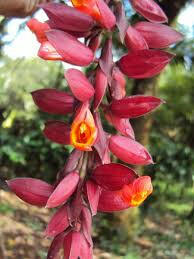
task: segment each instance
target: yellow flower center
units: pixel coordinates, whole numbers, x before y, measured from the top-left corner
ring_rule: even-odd
[[[141,204],[147,197],[149,195],[148,191],[145,191],[137,193],[133,195],[132,196],[131,201],[131,205],[133,206],[137,206]]]
[[[80,123],[80,124],[77,129],[76,136],[75,134],[76,142],[79,143],[83,143],[83,144],[87,143],[89,138],[90,138],[91,134],[91,132],[89,126],[84,122]]]

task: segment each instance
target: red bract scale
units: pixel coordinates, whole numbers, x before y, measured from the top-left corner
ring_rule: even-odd
[[[49,3],[41,5],[48,17],[47,21],[43,23],[33,18],[26,23],[30,30],[35,34],[40,46],[38,53],[39,57],[46,60],[57,60],[78,66],[78,68],[71,68],[64,72],[64,79],[69,87],[66,91],[48,88],[34,91],[32,95],[34,102],[41,111],[51,114],[67,116],[71,123],[55,120],[46,121],[43,131],[44,136],[49,140],[62,145],[73,145],[73,150],[62,169],[58,172],[56,181],[52,184],[47,183],[39,179],[27,178],[18,178],[7,181],[10,189],[22,200],[32,205],[50,208],[57,208],[46,228],[45,235],[53,239],[46,259],[56,259],[60,250],[64,249],[64,258],[69,259],[74,258],[91,259],[93,244],[91,236],[92,217],[99,211],[106,212],[120,211],[132,207],[139,206],[153,191],[151,180],[150,176],[140,176],[131,168],[125,165],[111,162],[111,153],[115,155],[119,160],[129,164],[138,165],[146,165],[154,163],[148,150],[135,140],[135,134],[129,120],[152,112],[161,105],[164,101],[154,96],[126,96],[126,76],[133,78],[148,78],[159,74],[175,55],[162,50],[160,50],[180,41],[183,37],[180,33],[161,23],[167,23],[167,17],[159,6],[152,0],[131,0],[132,7],[148,21],[142,21],[130,26],[126,18],[124,7],[121,2],[97,0],[71,0],[73,7],[65,4]],[[121,43],[125,45],[128,52],[115,62],[113,61],[112,40],[112,34],[117,32]],[[107,120],[117,130],[117,134],[113,135],[104,131],[101,118],[102,112]],[[93,64],[86,74],[80,68]],[[102,35],[107,34],[106,40],[102,41]]]

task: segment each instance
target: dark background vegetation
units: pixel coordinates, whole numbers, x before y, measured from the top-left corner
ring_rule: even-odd
[[[144,118],[132,120],[137,139],[149,148],[156,164],[138,169],[140,173],[149,175],[153,178],[154,194],[138,209],[130,209],[124,212],[106,215],[101,214],[94,218],[94,236],[96,258],[116,258],[137,259],[144,258],[153,259],[167,258],[171,259],[182,258],[189,259],[194,258],[194,234],[193,230],[194,220],[194,72],[194,53],[193,36],[188,33],[187,28],[178,24],[176,19],[183,8],[193,5],[192,1],[182,0],[163,0],[159,2],[169,18],[170,24],[185,35],[185,40],[170,49],[177,55],[172,63],[161,75],[151,79],[143,80],[128,80],[128,94],[152,94],[162,98],[167,102],[154,113]],[[11,42],[5,42],[4,38],[10,19],[0,18],[0,174],[1,188],[5,179],[24,176],[40,178],[50,182],[54,179],[58,169],[63,166],[72,148],[70,146],[64,147],[50,142],[43,137],[42,132],[43,125],[45,120],[54,118],[65,119],[61,117],[53,117],[38,111],[32,101],[30,92],[36,89],[47,87],[53,87],[67,90],[63,75],[63,68],[60,63],[43,61],[37,58],[29,59],[13,59],[4,55],[3,47]],[[32,259],[45,258],[45,252],[48,245],[47,241],[36,242],[42,238],[41,233],[48,219],[49,211],[32,208],[25,205],[8,193],[0,189],[0,258],[17,258]],[[141,19],[132,11],[126,2],[127,14],[134,20]],[[115,47],[119,46],[115,37]]]

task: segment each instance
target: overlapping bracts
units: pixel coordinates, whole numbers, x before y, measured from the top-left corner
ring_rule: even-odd
[[[18,178],[7,181],[10,189],[22,200],[32,205],[50,208],[57,208],[46,228],[45,235],[53,239],[46,259],[56,258],[60,249],[64,248],[64,259],[91,259],[93,245],[91,235],[92,218],[98,211],[107,212],[119,211],[132,207],[139,206],[153,191],[151,180],[150,176],[140,176],[131,168],[125,165],[111,162],[111,153],[116,156],[119,160],[132,165],[146,165],[154,163],[148,150],[135,140],[135,134],[129,120],[152,112],[165,101],[153,96],[126,96],[126,76],[133,78],[148,78],[159,74],[175,55],[160,49],[165,48],[182,40],[182,35],[166,25],[160,23],[167,23],[167,17],[159,6],[152,0],[131,0],[132,7],[148,21],[142,21],[131,26],[126,20],[124,6],[120,3],[100,0],[71,0],[73,7],[65,4],[50,3],[41,5],[48,17],[47,21],[43,23],[33,18],[26,24],[35,35],[40,45],[38,56],[46,60],[57,60],[78,66],[65,71],[64,75],[69,91],[47,88],[32,92],[33,101],[42,112],[68,117],[70,123],[56,120],[50,120],[46,122],[43,131],[44,136],[49,140],[62,145],[72,145],[74,149],[70,155],[64,167],[58,172],[56,180],[52,185],[39,179],[25,178]],[[113,62],[113,50],[112,33],[118,32],[121,43],[125,45],[128,51],[117,61]],[[117,130],[117,134],[112,135],[104,130],[101,118],[102,112],[110,124]],[[79,68],[94,64],[85,75]],[[108,32],[106,40],[102,44],[102,36],[104,32]]]

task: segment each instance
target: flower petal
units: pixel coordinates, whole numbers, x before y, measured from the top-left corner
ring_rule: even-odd
[[[98,211],[103,212],[111,212],[118,211],[126,209],[130,207],[130,205],[123,201],[122,197],[120,193],[120,191],[112,191],[102,190],[99,201],[98,206]]]
[[[89,100],[94,94],[94,88],[84,74],[80,70],[74,69],[68,69],[65,73],[65,77],[70,88],[73,94],[76,98],[82,102],[85,102]]]
[[[142,176],[140,177],[134,181],[133,186],[133,192],[135,193],[148,191],[150,194],[153,190],[153,186],[152,188],[151,180],[150,176]]]
[[[42,43],[39,49],[38,54],[39,57],[45,60],[63,61],[63,58],[49,42],[50,41],[46,41]]]
[[[68,234],[67,235],[64,239],[64,258],[72,259],[76,259],[78,258],[80,254],[81,240],[81,233],[79,232],[73,231]]]
[[[96,111],[102,101],[103,98],[106,91],[107,86],[108,82],[107,77],[101,69],[102,68],[98,67],[96,73],[95,83],[95,87],[94,104],[94,108]]]
[[[112,76],[112,81],[110,86],[111,94],[112,97],[117,100],[124,98],[126,94],[126,82],[124,74],[120,71],[118,67],[115,66],[113,69]]]
[[[122,72],[128,76],[128,77],[135,78],[147,78],[152,77],[160,73],[171,60],[174,56],[173,54],[164,51],[147,49],[148,50],[140,50],[131,52],[124,56],[118,61],[118,65]]]
[[[117,4],[116,2],[116,24],[118,28],[119,32],[120,39],[123,44],[123,42],[127,31],[128,23],[128,22],[125,15],[125,10],[123,5],[122,2],[118,2]]]
[[[53,191],[53,186],[41,180],[32,178],[17,178],[7,181],[7,183],[9,187],[19,198],[28,203],[32,205],[43,207],[45,206],[49,197]]]
[[[85,237],[89,244],[92,246],[93,244],[91,236],[92,226],[92,216],[90,210],[84,206],[82,210],[82,230]]]
[[[53,23],[55,23],[56,28],[59,29],[66,31],[77,31],[81,32],[90,31],[94,25],[94,22],[92,18],[88,15],[81,12],[75,8],[65,5],[61,3],[48,3],[44,4],[39,5],[46,13],[50,20],[51,19]]]
[[[100,13],[100,17],[99,21],[102,25],[103,26],[107,29],[109,29],[109,30],[114,27],[116,23],[116,19],[114,15],[111,10],[105,2],[106,1],[100,0],[96,0],[96,4],[98,8]]]
[[[51,259],[56,258],[57,254],[58,256],[59,251],[61,248],[63,244],[64,238],[66,234],[66,233],[63,232],[61,233],[54,238],[52,242],[47,255],[47,259]]]
[[[69,145],[70,143],[70,127],[66,124],[60,121],[47,121],[44,128],[43,132],[45,136],[46,137],[50,140],[59,144],[65,145]]]
[[[64,231],[69,225],[68,214],[67,210],[67,206],[65,205],[64,205],[54,214],[49,222],[45,231],[45,235],[49,237],[53,237]]]
[[[92,259],[93,257],[92,252],[92,248],[91,244],[87,241],[84,235],[82,233],[81,237],[81,241],[80,254],[80,258],[88,259]]]
[[[144,17],[150,21],[152,22],[159,23],[163,23],[168,22],[168,19],[163,11],[159,6],[159,5],[152,0],[130,0],[132,5],[134,9]]]
[[[135,139],[135,137],[133,129],[129,121],[129,119],[121,118],[115,115],[110,111],[107,109],[105,113],[105,116],[109,123],[111,123],[117,130],[118,131],[123,135],[132,138],[130,139]]]
[[[123,185],[132,183],[138,176],[137,175],[134,170],[123,165],[114,163],[109,163],[111,164],[102,165],[98,167],[93,171],[92,175],[92,179],[93,179],[104,189],[112,191],[120,190],[123,186]]]
[[[118,157],[118,158],[127,163],[137,165],[146,165],[151,164],[154,162],[153,161],[150,154],[148,152],[141,144],[129,138],[122,136],[113,136],[110,138],[109,147],[112,153]]]
[[[94,52],[92,53],[96,53],[96,52],[100,46],[102,39],[101,34],[97,34],[96,36],[92,37],[90,41],[88,47]]]
[[[74,104],[75,101],[73,97],[62,91],[60,91],[56,89],[39,89],[41,90],[37,90],[31,93],[34,101],[37,106],[43,111],[52,114],[60,114],[65,115],[68,113],[69,113],[73,112]]]
[[[79,181],[79,176],[77,172],[71,172],[65,177],[64,178],[58,185],[49,198],[46,205],[47,208],[51,208],[56,207],[66,202],[71,195],[72,195],[76,188]]]
[[[63,58],[64,61],[74,65],[81,66],[87,66],[92,62],[94,57],[93,53],[90,48],[89,48],[82,43],[77,40],[76,38],[69,34],[65,32],[58,30],[51,30],[47,32],[46,31],[46,35],[48,39],[48,40],[56,50]]]
[[[127,33],[126,31],[125,41],[126,47],[130,50],[141,50],[148,49],[148,45],[146,41],[140,32],[131,26],[128,26]]]
[[[98,129],[98,135],[95,143],[94,146],[98,153],[100,157],[103,164],[109,162],[109,158],[107,162],[107,154],[108,138],[108,137],[106,133],[104,131],[102,126],[100,117],[99,113],[95,113],[94,116],[95,121],[97,129]]]
[[[37,40],[41,43],[45,42],[46,40],[47,42],[47,38],[45,32],[49,30],[50,30],[50,28],[49,24],[45,23],[43,23],[34,18],[33,18],[29,20],[26,25],[27,25],[30,30],[36,35]]]
[[[165,48],[169,46],[182,40],[183,40],[183,35],[170,27],[166,25],[153,23],[147,22],[139,22],[135,24],[134,28],[143,36],[147,43],[150,49],[151,48]]]
[[[80,150],[76,149],[74,149],[69,156],[66,162],[64,170],[66,174],[67,173],[71,172],[75,170],[77,165],[79,161],[79,160],[83,154],[84,153]]]
[[[113,100],[113,101],[110,106],[110,109],[113,114],[121,118],[135,118],[146,114],[152,111],[158,107],[159,105],[163,103],[163,101],[159,98],[153,96],[135,95],[133,96],[127,97],[120,100]]]
[[[98,204],[100,195],[100,191],[101,191],[99,186],[95,183],[92,181],[88,180],[86,183],[87,195],[90,206],[92,212],[92,216],[96,215],[97,211]]]
[[[151,181],[151,178],[148,176],[141,176],[134,181],[133,184],[131,184],[123,186],[123,187],[121,191],[121,196],[124,202],[125,202],[131,206],[133,207],[141,205],[144,200],[152,193],[153,189]]]
[[[112,73],[113,63],[112,45],[112,39],[110,38],[108,39],[107,39],[103,47],[101,56],[99,62],[100,67],[104,73],[108,78],[109,80],[110,78]]]

